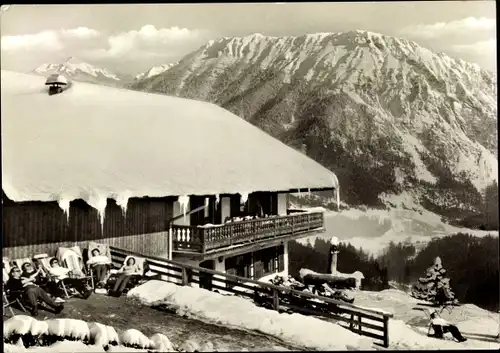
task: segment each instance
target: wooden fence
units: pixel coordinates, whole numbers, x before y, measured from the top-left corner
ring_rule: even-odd
[[[388,321],[392,314],[360,307],[340,301],[259,281],[194,266],[153,256],[144,255],[114,247],[111,247],[112,260],[115,265],[122,265],[125,257],[129,255],[146,258],[151,271],[159,275],[162,280],[182,285],[194,284],[209,290],[216,290],[223,294],[229,293],[253,300],[261,305],[280,312],[286,312],[290,311],[315,316],[331,322],[340,322],[345,327],[359,334],[382,341],[382,345],[387,348],[389,344],[389,338]]]

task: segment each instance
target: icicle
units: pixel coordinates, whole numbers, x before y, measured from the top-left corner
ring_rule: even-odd
[[[98,211],[100,224],[101,224],[101,229],[103,235],[104,228],[105,212],[105,211],[107,204],[107,198],[98,196],[97,197],[91,196],[87,201],[87,203]]]
[[[332,173],[332,185],[334,188],[334,196],[336,197],[337,209],[340,213],[340,187],[338,179],[336,175]]]
[[[127,212],[128,200],[130,199],[131,195],[131,194],[128,190],[118,195],[117,196],[115,200],[118,206],[120,206],[122,210],[124,217],[126,217]]]
[[[220,195],[218,194],[214,195],[216,196],[216,200],[215,201],[217,206],[219,204],[220,200]]]
[[[249,194],[246,192],[242,192],[238,193],[241,195],[241,204],[246,204],[246,203],[248,199]]]
[[[57,201],[59,206],[64,212],[66,216],[67,220],[68,223],[69,221],[70,204],[70,200],[65,198],[63,198]]]
[[[178,199],[179,204],[184,217],[184,220],[186,220],[186,216],[187,210],[189,203],[189,196],[179,196]]]
[[[340,187],[339,184],[335,190],[336,192],[336,201],[337,205],[337,209],[340,213]]]

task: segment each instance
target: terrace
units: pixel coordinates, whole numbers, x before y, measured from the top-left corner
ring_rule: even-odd
[[[255,244],[271,240],[287,240],[294,239],[317,232],[324,232],[324,217],[323,212],[297,212],[289,211],[287,216],[273,216],[248,220],[228,222],[224,224],[195,226],[172,225],[173,239],[173,252],[184,253],[208,254],[223,250],[236,245],[251,244]]]

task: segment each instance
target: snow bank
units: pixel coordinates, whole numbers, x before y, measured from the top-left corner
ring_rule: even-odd
[[[186,286],[179,286],[166,282],[153,280],[131,290],[127,295],[131,297],[136,297],[147,305],[162,303],[168,304],[180,311],[185,312],[196,317],[225,325],[259,331],[279,338],[291,343],[320,350],[368,349],[372,346],[371,339],[360,336],[335,324],[311,317],[298,314],[282,314],[256,306],[249,300],[233,296],[225,296],[205,290]]]

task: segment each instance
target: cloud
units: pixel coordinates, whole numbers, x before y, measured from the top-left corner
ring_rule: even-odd
[[[62,44],[58,35],[53,31],[44,31],[36,34],[5,36],[1,36],[1,51],[7,51],[32,50],[30,49],[49,51],[57,51],[62,49]]]
[[[61,30],[61,34],[66,37],[73,38],[84,39],[88,39],[95,38],[100,36],[100,32],[86,27],[77,27],[77,28],[66,30]]]
[[[158,29],[153,25],[146,25],[138,30],[132,30],[127,32],[123,32],[109,37],[108,42],[109,47],[105,52],[111,56],[118,56],[138,52],[144,52],[157,53],[165,50],[173,46],[183,46],[188,43],[201,38],[204,32],[200,30],[192,30],[185,28],[175,27]]]
[[[473,53],[478,54],[490,54],[491,52],[496,53],[496,39],[490,38],[489,40],[481,41],[475,43],[469,44],[462,44],[452,45],[451,48],[454,51],[458,53],[464,53],[469,54]]]
[[[52,30],[43,31],[35,34],[15,35],[1,37],[1,50],[13,52],[22,50],[23,51],[28,51],[32,50],[41,51],[59,51],[63,49],[68,40],[86,40],[98,37],[101,35],[98,31],[84,27],[78,27],[73,29],[61,29],[56,31]]]
[[[470,32],[491,32],[496,30],[496,19],[487,18],[483,17],[479,18],[471,17],[461,19],[449,22],[440,22],[432,24],[426,24],[414,25],[403,28],[400,32],[400,34],[415,37],[428,39],[446,36],[459,36],[463,34],[470,34]]]

